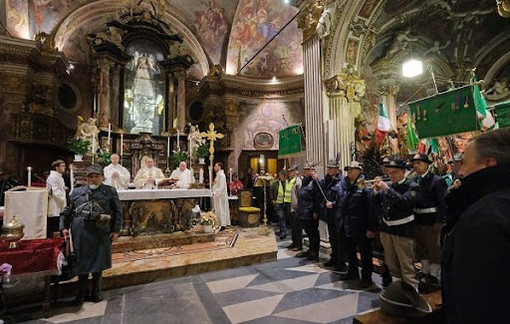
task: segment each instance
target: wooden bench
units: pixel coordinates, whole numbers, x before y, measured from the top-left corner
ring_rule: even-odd
[[[393,316],[382,312],[379,308],[371,312],[360,315],[355,316],[353,320],[353,324],[423,324],[434,324],[443,323],[440,319],[440,313],[438,307],[441,303],[441,291],[437,291],[423,296],[426,301],[430,304],[433,310],[431,314],[419,319],[407,318]]]

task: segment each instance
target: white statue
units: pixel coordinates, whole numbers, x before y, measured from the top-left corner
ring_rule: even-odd
[[[335,9],[335,7],[326,7],[318,21],[316,29],[317,33],[321,39],[329,35],[331,31],[331,28],[333,16]]]
[[[418,41],[418,38],[410,34],[412,30],[408,29],[403,32],[397,35],[394,40],[392,44],[386,54],[386,58],[390,57],[394,54],[400,51],[405,51],[409,49],[409,43]]]
[[[96,119],[94,118],[89,118],[87,123],[81,123],[79,126],[79,138],[81,138],[85,140],[87,140],[91,143],[95,142],[97,146],[98,144],[98,138],[99,130],[96,124]]]
[[[205,139],[202,138],[199,130],[198,125],[194,126],[192,125],[190,128],[188,136],[189,148],[189,153],[191,157],[196,157],[196,151],[199,146],[205,142]]]
[[[451,42],[449,39],[444,45],[440,45],[440,42],[436,40],[434,43],[435,44],[431,47],[426,51],[425,51],[423,55],[425,56],[430,53],[432,54],[436,54],[440,56],[441,56],[441,50],[442,50],[448,47]]]

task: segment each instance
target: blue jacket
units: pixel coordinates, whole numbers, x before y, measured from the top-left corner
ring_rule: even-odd
[[[316,181],[313,181],[312,177],[307,177],[302,180],[302,185],[298,192],[298,207],[296,211],[296,218],[303,220],[313,220],[313,214],[315,213],[319,214],[320,210],[320,194],[317,183]]]
[[[330,209],[326,207],[326,202],[323,195],[319,192],[320,196],[320,207],[321,211],[320,215],[320,219],[327,222],[337,222],[338,213],[340,212],[344,193],[343,178],[338,175],[333,177],[327,174],[325,178],[319,181],[319,183],[328,201],[333,202],[333,208]]]
[[[419,183],[419,189],[417,198],[415,204],[414,212],[415,216],[415,221],[417,224],[430,225],[437,223],[443,223],[445,220],[446,210],[445,195],[446,197],[447,186],[445,180],[439,176],[428,172],[424,178],[420,181],[416,177],[416,182]]]
[[[357,182],[351,185],[347,176],[344,178],[343,185],[344,193],[341,212],[342,222],[341,230],[345,233],[347,237],[364,237],[367,230],[374,231],[377,229],[377,220],[372,200],[372,194],[369,189]]]

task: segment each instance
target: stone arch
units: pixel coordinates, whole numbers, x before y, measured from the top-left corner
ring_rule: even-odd
[[[100,20],[106,17],[114,17],[125,5],[125,1],[119,0],[99,0],[80,7],[67,16],[55,29],[54,33],[55,45],[61,50],[67,41],[79,27],[94,20]],[[197,39],[191,31],[180,21],[176,17],[169,13],[169,6],[163,15],[163,19],[174,31],[182,36],[183,40],[189,47],[197,59],[203,76],[209,74],[209,65],[207,55]],[[171,11],[177,11],[177,9],[171,7]]]

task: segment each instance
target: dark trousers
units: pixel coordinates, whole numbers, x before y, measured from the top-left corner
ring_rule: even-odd
[[[293,245],[298,248],[302,248],[302,231],[301,222],[296,218],[296,214],[295,212],[291,212],[291,225],[292,245]]]
[[[340,248],[339,243],[339,239],[336,226],[334,220],[329,219],[327,222],[328,228],[329,240],[331,247],[332,252],[331,253],[331,260],[336,263],[339,258],[340,254],[341,254],[339,250]]]
[[[286,234],[287,233],[286,220],[286,214],[287,214],[286,210],[289,206],[289,204],[287,203],[280,203],[282,204],[277,203],[274,207],[278,216],[278,220],[280,231],[280,235]]]
[[[348,238],[342,230],[341,236],[342,242],[346,252],[349,264],[348,273],[354,276],[359,277],[358,263],[357,254],[357,250],[360,250],[362,268],[361,273],[361,278],[372,281],[372,273],[373,269],[372,258],[372,243],[370,239],[366,238],[365,233],[358,233],[361,235],[356,235]]]
[[[319,256],[320,240],[320,236],[318,228],[319,224],[319,220],[318,219],[306,220],[301,219],[299,220],[301,224],[301,225],[308,237],[310,242],[309,251],[309,253],[315,256]]]

